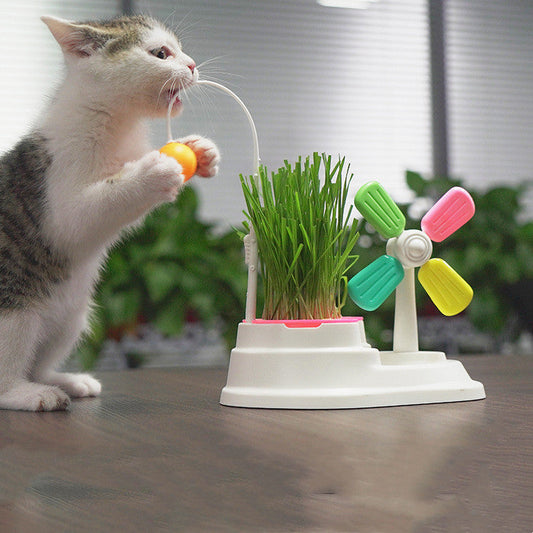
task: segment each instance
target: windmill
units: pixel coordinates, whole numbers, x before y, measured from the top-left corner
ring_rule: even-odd
[[[377,309],[394,290],[396,291],[393,351],[399,353],[415,353],[419,352],[415,292],[415,268],[419,267],[418,279],[439,310],[446,316],[453,316],[464,310],[472,300],[473,291],[466,281],[442,259],[432,258],[433,242],[441,242],[471,219],[475,211],[475,205],[469,193],[460,187],[451,188],[426,214],[421,221],[421,230],[405,230],[405,217],[386,191],[378,182],[370,182],[361,187],[355,197],[355,205],[364,218],[383,238],[387,239],[386,253],[366,267],[351,279],[348,285],[349,295],[359,307],[370,312]]]
[[[473,201],[465,190],[453,189],[434,206],[422,221],[422,231],[405,230],[405,218],[386,192],[375,182],[363,187],[356,196],[356,205],[365,217],[388,241],[387,253],[358,274],[349,282],[349,293],[362,308],[370,310],[377,308],[392,291],[397,291],[396,309],[395,344],[395,353],[380,352],[366,342],[363,319],[359,317],[319,320],[256,320],[258,245],[253,226],[245,239],[245,259],[248,266],[248,281],[245,319],[239,323],[235,348],[231,352],[226,385],[221,391],[220,404],[238,407],[295,409],[336,409],[475,400],[485,398],[484,385],[471,379],[460,361],[447,360],[442,352],[419,352],[414,293],[414,268],[421,265],[419,278],[435,303],[446,314],[455,314],[465,308],[472,298],[472,289],[449,267],[440,259],[431,259],[432,242],[443,240],[466,222],[474,213]],[[200,82],[219,89],[236,100],[247,116],[254,139],[254,169],[259,169],[259,148],[253,119],[243,102],[230,90],[214,82]]]

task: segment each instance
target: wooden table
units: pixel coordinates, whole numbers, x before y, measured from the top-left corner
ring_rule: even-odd
[[[209,532],[414,532],[531,533],[533,529],[533,432],[532,399],[533,357],[470,357],[461,358],[472,377],[483,382],[489,398],[480,402],[338,411],[282,411],[229,408],[217,404],[226,374],[224,369],[156,369],[100,374],[105,389],[101,398],[75,401],[69,413],[42,413],[0,412],[0,532],[153,532],[162,531]]]

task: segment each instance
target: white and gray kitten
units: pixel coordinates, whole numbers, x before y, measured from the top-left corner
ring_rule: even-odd
[[[117,18],[106,22],[73,23],[50,17],[42,17],[65,54],[66,76],[45,114],[31,132],[0,158],[0,408],[39,411],[67,409],[71,397],[97,396],[101,390],[100,383],[89,375],[56,372],[58,365],[68,357],[86,327],[92,292],[108,248],[116,241],[123,229],[135,224],[147,213],[160,204],[173,201],[183,183],[181,167],[176,161],[150,148],[144,123],[147,118],[164,117],[171,99],[181,90],[197,82],[198,74],[194,61],[184,53],[175,34],[147,16]],[[216,146],[204,137],[191,136],[181,140],[194,150],[198,158],[198,175],[208,177],[216,174],[219,156]],[[178,98],[173,110],[177,115],[182,105]]]

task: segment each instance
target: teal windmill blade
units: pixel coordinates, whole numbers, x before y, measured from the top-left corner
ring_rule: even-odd
[[[403,214],[387,192],[379,183],[374,181],[363,185],[356,194],[354,201],[356,207],[368,223],[372,225],[381,236],[387,239],[399,236],[405,228],[406,221]]]
[[[348,292],[350,297],[358,306],[367,311],[373,311],[379,307],[396,288],[404,277],[404,269],[400,261],[394,257],[387,255],[383,255],[363,269],[348,282]],[[377,182],[369,182],[361,187],[355,197],[354,202],[356,207],[369,224],[373,226],[383,238],[390,239],[400,236],[405,228],[406,221],[403,214],[383,187]]]
[[[404,277],[404,268],[398,259],[388,255],[383,255],[374,261],[355,275],[348,283],[348,292],[350,297],[358,306],[367,311],[373,311],[378,308],[395,289]]]

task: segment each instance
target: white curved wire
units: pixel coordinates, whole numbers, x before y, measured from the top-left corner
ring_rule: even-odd
[[[171,129],[171,121],[172,115],[171,117],[173,107],[175,102],[178,98],[180,93],[176,93],[172,98],[169,103],[167,110],[166,122],[167,132],[167,143],[171,142],[173,139],[173,137]]]
[[[248,120],[252,134],[254,151],[253,155],[254,167],[254,172],[258,174],[260,162],[258,137],[256,127],[251,114],[241,99],[232,91],[226,87],[216,82],[207,80],[198,80],[197,84],[207,85],[221,90],[233,98],[240,106],[244,112]]]
[[[246,298],[245,321],[251,324],[256,317],[257,293],[258,251],[256,234],[252,225],[250,225],[250,230],[248,235],[244,238],[245,254],[245,260],[248,267],[248,282]],[[258,136],[252,115],[241,99],[232,91],[226,87],[216,82],[208,80],[198,80],[197,84],[205,85],[213,87],[222,91],[231,97],[238,103],[245,114],[248,120],[252,134],[253,144],[254,177],[258,180],[260,160]],[[172,141],[171,120],[172,109],[175,102],[179,95],[177,93],[169,103],[167,114],[167,142]]]
[[[248,109],[240,98],[231,90],[219,83],[208,80],[199,80],[195,83],[198,85],[205,85],[217,88],[232,97],[240,106],[244,112],[248,120],[252,134],[253,145],[254,153],[253,152],[254,170],[258,174],[260,162],[258,137],[256,127],[252,116]],[[175,102],[179,96],[179,92],[170,100],[167,112],[166,123],[167,129],[167,142],[173,141],[173,137],[171,127],[172,110]]]

